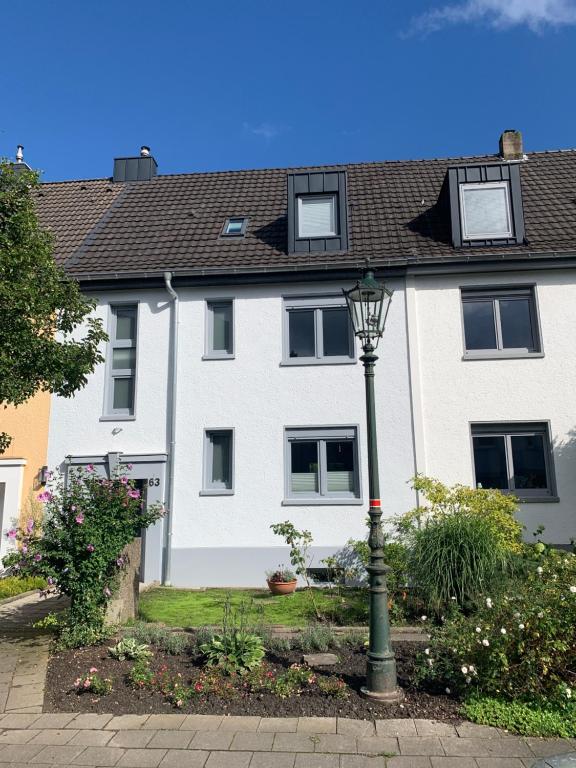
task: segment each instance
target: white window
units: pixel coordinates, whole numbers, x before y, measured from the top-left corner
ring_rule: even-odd
[[[484,183],[474,183],[460,184],[460,203],[462,230],[462,239],[467,240],[481,239],[508,238],[513,236],[509,189],[508,182],[488,182]]]
[[[336,195],[308,195],[298,197],[298,236],[301,238],[332,237],[337,235],[336,216]]]
[[[233,217],[227,219],[222,234],[226,236],[242,236],[246,233],[247,219],[244,217]]]
[[[234,484],[233,477],[233,429],[210,429],[205,431],[204,460],[204,478],[202,495],[228,495],[233,493]]]
[[[284,304],[284,345],[283,364],[331,364],[355,362],[354,337],[347,308],[341,296],[285,297]]]
[[[285,503],[295,503],[299,500],[305,503],[354,503],[360,498],[358,460],[357,431],[355,427],[323,427],[321,428],[295,428],[285,429],[286,455]]]
[[[135,411],[136,350],[137,340],[137,318],[138,312],[137,305],[117,305],[111,307],[111,324],[110,341],[108,347],[108,382],[105,411],[108,416],[120,417],[133,416]]]

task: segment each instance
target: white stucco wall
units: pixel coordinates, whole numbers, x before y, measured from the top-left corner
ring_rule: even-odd
[[[576,303],[576,271],[557,270],[434,277],[408,277],[407,294],[413,381],[418,469],[447,483],[473,483],[473,465],[470,432],[470,422],[531,421],[550,421],[557,489],[560,503],[521,503],[519,517],[527,528],[527,538],[540,523],[545,526],[544,538],[552,543],[567,544],[576,534],[576,416],[574,390],[576,375],[575,337]],[[531,359],[462,360],[464,347],[460,297],[460,288],[464,286],[493,286],[535,283],[544,357]]]
[[[180,337],[178,383],[178,415],[172,547],[172,583],[185,586],[263,584],[263,570],[288,562],[286,549],[270,530],[271,523],[289,519],[298,527],[309,529],[315,538],[316,560],[345,543],[347,539],[364,537],[368,497],[364,388],[362,363],[350,365],[282,366],[282,296],[339,292],[341,283],[303,284],[180,290]],[[140,292],[136,420],[100,421],[104,401],[105,365],[100,365],[84,390],[70,400],[55,398],[52,415],[49,454],[50,465],[58,464],[66,454],[88,455],[119,451],[131,454],[165,452],[169,311],[164,292]],[[407,483],[414,472],[413,445],[403,282],[390,282],[395,291],[384,338],[380,345],[376,379],[382,501],[385,516],[411,509],[415,498]],[[284,506],[284,427],[295,426],[359,425],[362,505],[314,506]],[[235,428],[235,493],[231,496],[202,497],[203,432],[208,428]],[[206,299],[234,298],[235,358],[228,360],[204,360]],[[99,296],[98,313],[108,322],[108,303],[130,300],[130,294],[111,293]]]

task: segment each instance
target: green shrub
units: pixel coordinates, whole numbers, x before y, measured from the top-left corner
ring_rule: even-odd
[[[111,693],[112,689],[112,683],[110,679],[101,677],[98,673],[97,667],[91,667],[88,673],[77,678],[74,684],[77,694],[88,693],[92,693],[101,696]]]
[[[0,578],[0,600],[11,597],[36,589],[44,589],[46,586],[46,579],[42,577],[32,577],[8,576]]]
[[[170,655],[179,655],[184,653],[190,648],[190,638],[187,634],[173,632],[168,634],[168,635],[160,647],[164,652]]]
[[[508,580],[497,594],[486,596],[475,613],[468,615],[458,612],[448,616],[444,625],[433,630],[429,649],[422,659],[421,674],[464,694],[475,691],[480,694],[500,698],[563,706],[572,699],[572,688],[576,686],[576,558],[573,554],[546,549],[539,554],[536,544],[531,550],[532,556],[526,558],[524,571],[518,576]]]
[[[128,679],[133,688],[138,689],[147,688],[151,686],[154,679],[154,674],[151,669],[148,659],[140,659],[132,666],[128,674]]]
[[[496,580],[500,580],[509,567],[509,556],[500,542],[494,538],[492,527],[489,522],[480,517],[459,511],[452,514],[427,520],[421,528],[415,528],[410,535],[409,570],[418,593],[429,610],[439,614],[445,612],[453,602],[462,607],[475,604],[483,592],[490,591]]]
[[[498,727],[525,736],[571,738],[576,737],[576,706],[572,705],[566,708],[541,707],[521,702],[517,702],[485,697],[475,697],[465,704],[462,709],[462,713],[468,720],[482,725]]]
[[[119,574],[126,564],[123,553],[127,545],[146,528],[163,514],[159,506],[145,507],[140,497],[140,493],[124,475],[109,479],[98,477],[90,464],[86,470],[79,468],[68,472],[67,481],[60,475],[50,483],[50,489],[39,494],[38,499],[45,503],[45,514],[41,527],[31,518],[22,530],[10,532],[18,542],[18,549],[4,557],[4,565],[18,569],[24,576],[39,576],[45,578],[50,590],[70,597],[70,606],[61,642],[68,646],[81,645],[101,637],[104,629],[104,619],[108,601],[118,586]]]
[[[266,643],[266,647],[269,651],[279,653],[286,653],[291,651],[293,647],[293,641],[290,637],[270,635],[269,639]]]
[[[140,644],[133,638],[122,638],[115,646],[107,648],[111,657],[123,661],[127,659],[134,660],[139,660],[148,658],[153,655],[149,649],[147,644]]]
[[[200,646],[200,650],[205,654],[207,666],[217,666],[227,673],[242,673],[252,669],[259,665],[264,657],[265,651],[261,639],[256,635],[238,631],[234,631],[226,634],[215,634],[210,641]]]
[[[305,652],[315,651],[324,652],[331,648],[338,648],[341,644],[340,639],[329,626],[318,624],[314,624],[306,626],[297,637],[295,643]]]

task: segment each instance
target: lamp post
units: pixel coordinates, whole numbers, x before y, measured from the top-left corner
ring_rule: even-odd
[[[383,334],[392,294],[384,285],[377,282],[372,271],[367,269],[362,279],[349,291],[343,290],[355,335],[360,339],[364,353],[360,358],[364,366],[367,419],[369,487],[370,503],[369,513],[370,521],[370,530],[368,542],[370,550],[370,562],[368,566],[370,602],[369,621],[369,647],[367,655],[367,667],[366,684],[361,690],[365,697],[378,702],[397,702],[404,696],[397,684],[395,656],[391,647],[386,576],[390,568],[384,562],[384,537],[381,520],[382,514],[380,499],[374,387],[375,364],[378,358],[374,352]]]

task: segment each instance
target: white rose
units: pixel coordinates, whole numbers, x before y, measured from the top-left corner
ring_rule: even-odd
[[[461,670],[463,675],[467,675],[468,673],[468,668],[466,666],[462,666]]]
[[[576,586],[570,586],[569,590],[570,590],[571,593],[576,593]]]
[[[507,633],[507,632],[505,628],[501,628],[500,632],[502,635],[506,635]]]
[[[476,633],[481,633],[481,628],[477,626],[475,629]]]
[[[540,576],[543,572],[543,568],[540,566],[538,566],[536,570],[536,571]]]
[[[489,645],[489,643],[488,639],[484,638],[482,641],[482,644],[486,647],[490,646]]]
[[[518,626],[519,629],[521,630],[525,629],[525,625],[522,623],[521,622]]]
[[[424,652],[427,655],[429,655],[430,651],[429,647],[428,649],[427,647]]]

